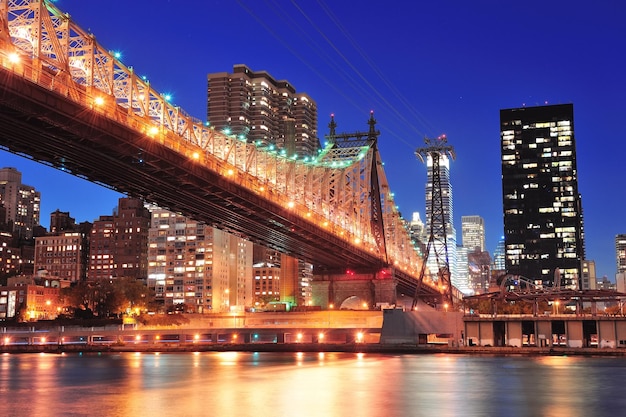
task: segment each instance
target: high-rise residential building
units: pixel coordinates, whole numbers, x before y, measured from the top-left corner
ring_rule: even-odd
[[[147,275],[148,234],[151,223],[151,213],[144,205],[142,199],[132,198],[119,198],[118,205],[113,217],[115,243],[114,250],[115,272],[115,277],[130,277],[146,281]]]
[[[164,209],[152,208],[152,224],[149,230],[148,269],[148,287],[154,289],[157,300],[163,303],[166,309],[182,305],[188,311],[201,313],[239,311],[254,305],[252,266],[252,243],[243,239]]]
[[[578,190],[573,104],[554,105],[500,110],[502,165],[502,178],[506,264],[507,272],[525,277],[549,286],[565,286],[571,288],[580,288],[582,262],[585,256],[581,197]]]
[[[244,138],[249,142],[253,142],[264,146],[275,146],[290,156],[296,155],[303,157],[316,155],[319,148],[319,140],[317,136],[317,106],[314,100],[305,93],[297,93],[295,89],[288,81],[282,80],[278,81],[265,71],[253,71],[245,65],[240,64],[234,66],[232,73],[223,72],[208,74],[208,121],[215,129]]]
[[[112,279],[115,273],[114,248],[115,250],[114,222],[113,215],[108,216],[100,216],[93,224],[90,234],[88,280],[92,281],[96,281],[104,279]]]
[[[311,283],[313,278],[312,265],[296,258],[258,244],[253,244],[253,260],[255,265],[255,278],[265,271],[257,270],[256,266],[267,269],[265,272],[267,277],[270,272],[269,268],[274,269],[273,276],[274,282],[265,284],[256,282],[255,301],[262,304],[263,300],[271,298],[267,296],[261,288],[273,285],[278,289],[278,293],[272,293],[274,300],[289,304],[290,308],[297,306],[305,306],[309,305],[312,298],[312,288]]]
[[[40,219],[40,194],[34,187],[22,184],[22,174],[16,168],[10,167],[0,168],[0,203],[3,204],[6,211],[6,222],[11,223],[13,234],[19,238],[28,240],[33,238],[34,234],[34,228],[39,225]]]
[[[626,234],[618,234],[615,239],[616,255],[617,269],[617,273],[626,273]]]
[[[464,283],[458,282],[457,265],[457,257],[456,253],[457,247],[456,230],[453,223],[453,207],[452,186],[450,180],[450,158],[444,154],[439,154],[439,175],[441,186],[442,207],[446,233],[445,237],[448,257],[449,270],[451,275],[451,282],[454,287],[465,287]],[[443,224],[435,224],[431,227],[432,216],[433,176],[433,162],[432,158],[429,154],[426,161],[427,167],[426,202],[426,242],[428,243],[430,231],[444,230]],[[432,275],[436,277],[439,267],[442,267],[438,263],[436,253],[444,253],[443,247],[435,247],[443,241],[444,236],[436,236],[427,259],[427,266]],[[436,216],[435,223],[441,223],[442,219]]]
[[[79,232],[62,232],[56,235],[49,235],[35,238],[35,250],[34,263],[35,271],[46,270],[48,275],[75,282],[86,279],[86,266],[84,262],[85,240],[85,236]]]
[[[90,235],[89,270],[89,280],[109,279],[129,277],[146,281],[147,275],[148,232],[151,224],[151,215],[141,199],[126,197],[118,199],[118,205],[112,215],[100,216],[93,224]]]
[[[473,215],[468,216],[462,216],[461,220],[462,222],[462,244],[470,253],[476,251],[482,252],[485,251],[485,229],[484,220],[481,216]]]

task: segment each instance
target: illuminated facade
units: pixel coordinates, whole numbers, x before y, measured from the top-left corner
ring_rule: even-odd
[[[462,222],[462,239],[463,247],[466,248],[470,252],[478,251],[481,252],[485,250],[485,229],[484,220],[481,216],[473,215],[471,216],[462,216],[461,220]]]
[[[152,213],[152,222],[149,230],[148,249],[148,286],[154,290],[157,301],[161,301],[166,309],[180,305],[184,305],[187,311],[201,313],[239,311],[254,306],[252,268],[252,243],[230,234],[163,209],[153,208]]]
[[[317,137],[317,105],[306,93],[298,93],[288,81],[277,81],[265,71],[255,72],[242,64],[234,66],[233,73],[220,72],[208,75],[208,121],[215,129],[244,138],[248,141],[266,145],[273,145],[282,150],[288,155],[311,156],[316,155],[319,148],[319,141]]]
[[[615,239],[616,255],[617,269],[617,273],[626,273],[626,234],[618,234]]]
[[[94,222],[90,234],[89,257],[89,271],[88,276],[89,280],[109,279],[127,277],[143,280],[147,280],[147,267],[148,233],[151,221],[151,215],[141,199],[133,198],[120,198],[116,209],[113,215],[101,216]]]
[[[448,262],[451,276],[452,285],[460,289],[467,288],[467,283],[460,280],[457,270],[457,255],[456,230],[453,223],[453,205],[452,186],[450,180],[450,158],[444,154],[440,154],[439,159],[439,174],[441,185],[441,193],[443,208],[443,220],[445,224]],[[433,183],[433,161],[431,156],[429,155],[426,161],[427,167],[426,202],[426,231],[431,230],[432,209]],[[427,259],[427,266],[431,274],[436,274],[439,268],[435,252],[439,253],[443,253],[443,236],[436,236],[437,240],[434,241]],[[443,225],[439,224],[434,224],[434,230],[443,230]],[[439,219],[434,220],[439,223]]]
[[[6,221],[12,223],[12,230],[15,236],[25,239],[32,239],[35,226],[38,226],[40,221],[40,193],[35,188],[21,183],[22,179],[22,174],[17,169],[10,167],[0,169],[0,201],[4,206],[6,210]]]
[[[518,274],[550,286],[566,286],[570,288],[580,288],[581,268],[584,257],[584,241],[581,198],[578,191],[578,182],[574,133],[573,104],[506,109],[500,111],[502,164],[502,178],[506,268],[509,273]]]
[[[84,262],[85,239],[82,233],[78,232],[64,232],[57,235],[51,235],[35,238],[35,252],[34,263],[36,271],[45,270],[52,276],[58,277],[72,282],[76,282],[86,278],[86,266]]]
[[[581,290],[593,290],[597,289],[597,282],[595,261],[589,260],[584,260],[582,264],[581,285]]]

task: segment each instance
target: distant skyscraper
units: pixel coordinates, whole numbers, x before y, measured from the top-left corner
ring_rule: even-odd
[[[481,216],[473,215],[471,216],[462,216],[462,240],[463,246],[470,252],[477,251],[481,252],[485,250],[485,231],[484,220]]]
[[[411,221],[409,223],[409,232],[412,240],[415,244],[419,254],[423,257],[424,256],[428,239],[425,232],[425,226],[422,220],[421,220],[419,212],[413,212]]]
[[[617,273],[626,273],[626,234],[617,234],[615,240],[616,253],[617,269]]]
[[[585,257],[581,198],[579,194],[572,104],[556,105],[500,110],[502,165],[502,176],[506,266],[508,272],[541,282],[546,285],[560,285],[576,288],[580,287],[582,261]]]
[[[439,169],[443,207],[443,217],[446,224],[446,239],[448,256],[448,260],[451,276],[451,281],[454,287],[465,287],[466,283],[458,282],[457,267],[457,254],[456,231],[453,224],[453,207],[452,186],[450,180],[450,160],[448,156],[444,154],[440,154]],[[426,189],[426,232],[428,236],[431,227],[432,211],[431,204],[433,192],[433,171],[432,173],[433,160],[429,155],[426,162],[428,170]],[[434,253],[435,249],[431,248],[431,252],[428,257],[427,262],[427,266],[432,275],[438,272],[437,258]],[[443,230],[442,225],[434,224],[434,230]],[[438,236],[439,239],[443,239],[443,236]],[[435,244],[440,244],[436,241]]]
[[[498,243],[496,248],[494,252],[493,258],[492,269],[498,271],[506,271],[505,252],[505,245],[504,236],[502,236]]]
[[[316,155],[319,148],[319,141],[317,137],[317,105],[306,93],[297,93],[294,87],[288,82],[283,80],[277,81],[265,71],[254,72],[245,65],[234,65],[233,73],[223,72],[208,74],[208,121],[215,129],[246,138],[250,142],[254,142],[263,145],[272,145],[284,150],[288,155],[311,156]]]
[[[590,260],[584,260],[582,268],[581,285],[581,290],[595,290],[597,286],[596,267],[594,261]]]
[[[35,188],[21,183],[22,179],[22,174],[16,168],[8,167],[0,169],[0,201],[4,206],[6,210],[6,219],[7,223],[12,223],[12,230],[15,235],[23,239],[33,239],[33,229],[40,224],[40,193]]]
[[[456,251],[456,261],[457,259],[456,271],[457,277],[455,286],[464,294],[468,295],[472,293],[470,289],[469,277],[468,260],[468,254],[469,252],[467,248],[461,246],[457,246]]]

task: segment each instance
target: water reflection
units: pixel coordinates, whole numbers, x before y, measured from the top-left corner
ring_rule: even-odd
[[[335,353],[286,353],[197,352],[186,354],[179,353],[28,355],[0,355],[0,414],[12,416],[191,416],[388,416],[586,416],[621,415],[626,406],[626,397],[621,392],[622,381],[626,378],[626,360],[621,358],[519,357],[479,357],[456,355],[382,355]]]

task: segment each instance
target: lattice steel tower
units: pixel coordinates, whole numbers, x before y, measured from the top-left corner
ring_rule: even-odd
[[[448,254],[447,239],[448,227],[446,217],[440,171],[440,161],[442,157],[455,158],[453,147],[447,144],[447,137],[443,135],[433,139],[425,138],[426,147],[418,148],[415,152],[416,156],[423,162],[431,162],[430,169],[431,184],[430,189],[431,196],[430,201],[429,234],[425,255],[418,279],[418,283],[413,302],[413,309],[416,307],[425,275],[427,262],[430,256],[436,256],[438,285],[442,293],[442,298],[441,302],[447,304],[451,309],[453,302],[451,276]]]

